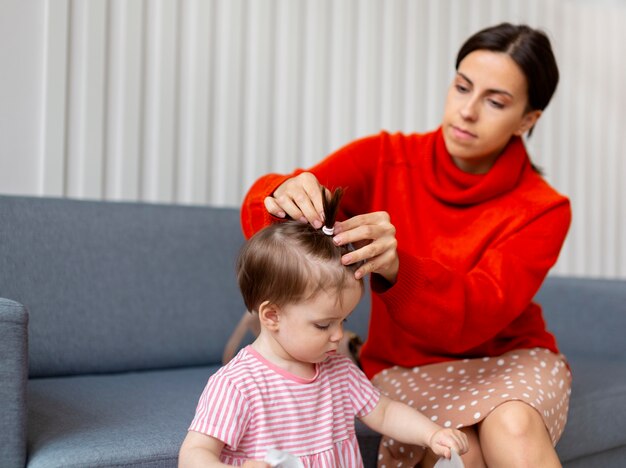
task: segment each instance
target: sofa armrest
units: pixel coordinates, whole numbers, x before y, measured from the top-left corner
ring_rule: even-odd
[[[27,417],[26,390],[28,375],[28,314],[25,307],[20,303],[6,299],[0,297],[0,409],[0,452],[2,456],[2,466],[23,468],[26,461],[26,422]]]

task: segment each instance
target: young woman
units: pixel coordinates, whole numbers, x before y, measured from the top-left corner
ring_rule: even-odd
[[[322,222],[322,187],[347,187],[333,239],[337,245],[353,244],[357,249],[342,256],[344,265],[365,262],[354,272],[357,279],[371,273],[372,306],[369,333],[359,357],[365,372],[385,394],[407,401],[442,426],[459,428],[469,436],[470,449],[463,458],[467,467],[560,466],[554,447],[563,430],[567,416],[571,378],[565,358],[559,352],[555,339],[546,329],[540,306],[532,300],[559,254],[571,221],[570,202],[547,184],[528,158],[521,136],[531,132],[551,98],[558,82],[558,70],[548,37],[540,31],[521,25],[502,24],[480,31],[468,39],[458,52],[455,76],[449,88],[441,126],[433,132],[407,135],[382,133],[350,143],[307,171],[298,170],[288,175],[269,174],[255,182],[242,206],[242,224],[246,236],[285,216],[319,227]],[[381,444],[379,466],[414,465],[433,466],[433,454],[385,438]]]
[[[238,279],[245,305],[259,318],[260,332],[256,340],[211,377],[200,399],[195,417],[180,452],[180,467],[241,466],[248,468],[270,468],[263,460],[271,448],[287,452],[306,468],[357,468],[363,466],[354,426],[356,417],[378,432],[393,435],[403,442],[427,446],[440,456],[451,457],[451,450],[462,453],[467,450],[467,436],[455,429],[443,428],[408,405],[390,399],[381,394],[349,358],[336,352],[343,335],[343,322],[356,306],[363,292],[363,282],[354,278],[354,267],[342,265],[341,258],[349,249],[335,244],[330,237],[341,192],[337,192],[330,203],[326,204],[324,230],[316,229],[309,225],[292,221],[269,226],[252,237],[243,248],[238,261]]]

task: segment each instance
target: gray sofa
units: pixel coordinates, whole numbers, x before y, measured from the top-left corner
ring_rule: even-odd
[[[232,209],[0,196],[0,467],[175,467],[178,451],[207,377],[219,367],[224,344],[244,308],[235,284],[234,259],[242,241],[238,211]],[[571,362],[574,378],[570,420],[557,450],[566,467],[626,466],[626,282],[555,277],[549,278],[537,297],[545,306],[547,321]],[[374,466],[379,436],[358,424],[358,434],[367,467]],[[367,298],[350,319],[349,326],[364,335],[367,329]]]

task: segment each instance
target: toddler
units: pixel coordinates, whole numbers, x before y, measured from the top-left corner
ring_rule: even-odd
[[[242,466],[248,468],[269,468],[270,464],[263,461],[269,449],[277,449],[295,455],[305,467],[325,467],[354,468],[363,466],[355,431],[355,417],[371,428],[400,442],[428,447],[437,455],[450,458],[452,450],[463,454],[469,446],[466,437],[461,431],[443,428],[409,406],[382,396],[356,365],[337,349],[344,333],[343,325],[363,294],[363,282],[354,278],[354,269],[359,265],[345,266],[339,261],[348,248],[336,246],[332,239],[332,229],[342,193],[339,188],[324,201],[325,226],[318,230],[307,223],[289,221],[270,225],[253,236],[242,248],[237,263],[238,282],[247,308],[259,317],[260,333],[252,344],[244,348],[227,364],[210,377],[198,404],[196,413],[180,451],[180,467]]]

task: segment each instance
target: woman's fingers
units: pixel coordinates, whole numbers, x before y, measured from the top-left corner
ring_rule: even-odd
[[[347,265],[362,261],[366,262],[357,269],[355,275],[358,279],[369,273],[376,273],[380,274],[393,284],[396,278],[399,265],[397,250],[397,241],[395,237],[396,231],[387,212],[378,212],[357,216],[337,224],[335,232],[339,233],[333,238],[338,245],[352,244],[357,249],[342,257],[342,262]]]
[[[268,196],[264,200],[264,204],[268,212],[272,215],[281,218],[286,218],[286,212],[280,206],[273,197]]]
[[[302,173],[297,176],[287,180],[275,190],[272,197],[266,197],[272,200],[272,204],[266,201],[265,205],[269,213],[275,214],[271,210],[284,212],[293,219],[300,220],[304,222],[308,222],[318,229],[322,224],[322,214],[323,209],[322,200],[322,192],[323,188],[319,183],[314,175],[310,173]]]

